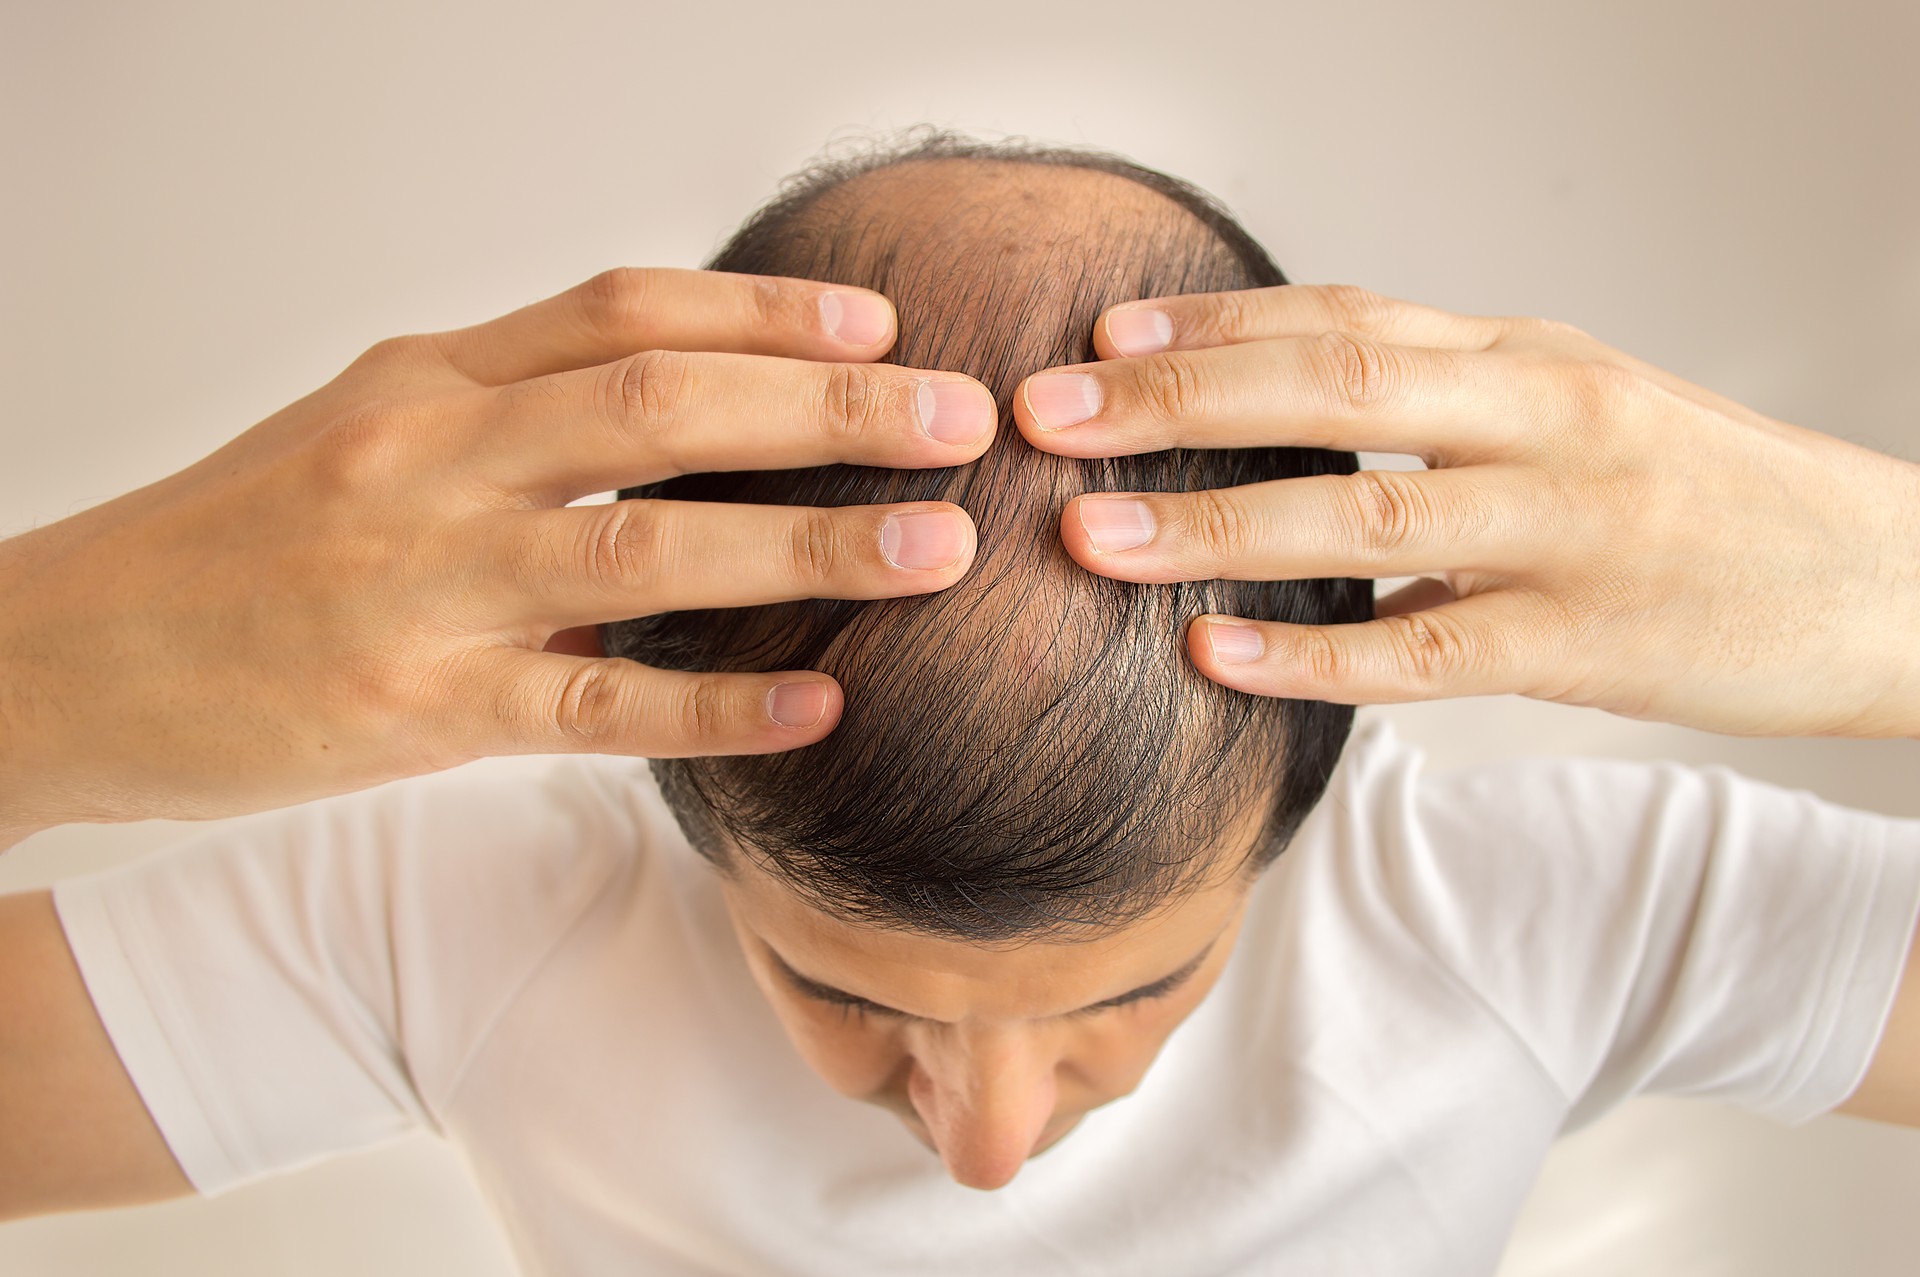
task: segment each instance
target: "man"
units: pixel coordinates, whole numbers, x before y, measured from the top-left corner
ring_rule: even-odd
[[[1872,1061],[1920,900],[1920,829],[1713,774],[1598,764],[1515,764],[1429,781],[1384,732],[1363,733],[1329,781],[1342,716],[1228,695],[1180,666],[1166,622],[1197,602],[1290,624],[1354,621],[1352,591],[1337,581],[1186,597],[1096,583],[1033,535],[1100,466],[1056,466],[1005,437],[977,472],[930,473],[921,500],[953,495],[983,528],[973,572],[944,594],[910,604],[677,617],[611,631],[657,664],[729,669],[816,663],[848,689],[848,712],[827,746],[789,755],[667,768],[664,799],[625,761],[570,764],[539,789],[505,790],[467,772],[260,818],[194,849],[57,893],[7,901],[0,930],[66,1025],[92,1003],[128,1073],[82,1096],[132,1192],[208,1191],[427,1122],[461,1142],[530,1267],[546,1272],[714,1271],[1467,1272],[1489,1269],[1540,1156],[1557,1132],[1643,1090],[1715,1095],[1793,1119],[1839,1105]],[[1042,157],[923,154],[824,184],[721,254],[790,253],[838,284],[886,284],[907,340],[1007,396],[1029,362],[1005,347],[1032,333],[1075,354],[1093,316],[1188,270],[1205,290],[1278,281],[1205,279],[1206,261],[1258,271],[1228,231],[1131,174]],[[828,472],[666,494],[888,497],[894,477]],[[929,569],[967,561],[968,537],[920,536]],[[97,1076],[105,1039],[61,1037]],[[1340,459],[1301,455],[1292,474],[1339,476]],[[101,1200],[83,1174],[47,1204]],[[1117,468],[1111,486],[1143,487],[1148,470]],[[900,1138],[897,1116],[941,1161]],[[891,1113],[837,1101],[819,1082]]]

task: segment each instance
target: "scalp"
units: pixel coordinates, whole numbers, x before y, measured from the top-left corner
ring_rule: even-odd
[[[1010,402],[1021,379],[1047,366],[1093,361],[1092,324],[1106,305],[1142,297],[1249,287],[1283,279],[1258,248],[1142,180],[1044,155],[918,155],[803,185],[754,217],[714,259],[715,269],[804,277],[877,289],[892,298],[900,318],[894,363],[963,372],[987,384],[1001,405],[1000,433],[973,465],[929,472],[836,466],[816,470],[682,477],[631,495],[809,505],[952,500],[976,520],[980,548],[966,577],[941,593],[871,602],[812,601],[724,613],[686,613],[608,626],[609,650],[660,665],[702,669],[821,669],[843,683],[848,708],[827,740],[791,754],[655,763],[663,788],[697,847],[718,862],[744,848],[827,911],[883,925],[982,939],[1126,921],[1259,849],[1219,849],[1222,830],[1243,826],[1251,803],[1271,804],[1262,840],[1282,844],[1323,786],[1352,715],[1337,707],[1260,700],[1213,685],[1190,666],[1180,645],[1184,621],[1206,610],[1289,620],[1358,619],[1367,596],[1347,582],[1132,584],[1086,573],[1060,547],[1057,522],[1067,501],[1084,490],[1173,490],[1353,469],[1351,455],[1289,449],[1182,452],[1090,461],[1037,452],[1012,426]]]

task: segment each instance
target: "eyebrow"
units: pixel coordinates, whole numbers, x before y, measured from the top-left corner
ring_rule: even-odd
[[[840,989],[802,974],[763,938],[760,942],[772,959],[775,967],[794,989],[805,996],[837,1005],[856,1006],[885,1015],[914,1020],[925,1020],[920,1017]],[[1204,963],[1218,941],[1218,935],[1197,954],[1175,970],[1156,980],[1114,997],[1061,1014],[1068,1016],[1091,1013],[1165,995],[1172,992],[1190,979]]]

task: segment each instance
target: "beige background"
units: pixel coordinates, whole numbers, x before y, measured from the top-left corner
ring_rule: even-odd
[[[377,337],[487,317],[617,263],[695,264],[776,182],[831,139],[924,122],[1106,146],[1198,181],[1228,199],[1297,280],[1355,282],[1453,309],[1551,314],[1766,412],[1910,456],[1920,439],[1913,352],[1920,343],[1920,10],[1908,3],[1319,4],[972,3],[960,11],[899,4],[334,3],[300,12],[263,4],[7,4],[0,36],[0,297],[0,533],[55,519],[175,469],[326,378]],[[1788,1131],[1703,1104],[1640,1102],[1562,1146],[1535,1197],[1502,1274],[1906,1274],[1920,1250],[1920,1135],[1831,1118]],[[0,1272],[28,1277],[112,1274],[505,1274],[511,1265],[453,1155],[421,1139],[206,1201],[0,1227]],[[1390,711],[1443,762],[1536,751],[1716,761],[1855,805],[1920,816],[1920,745],[1730,741],[1523,703],[1490,701]],[[0,888],[24,888],[165,844],[172,826],[51,832],[0,859]]]

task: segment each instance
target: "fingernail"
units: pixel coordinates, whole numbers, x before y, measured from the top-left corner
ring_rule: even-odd
[[[947,444],[966,444],[977,440],[991,428],[994,422],[995,408],[991,395],[982,393],[970,383],[922,380],[916,392],[916,407],[923,429],[932,438]]]
[[[767,695],[766,706],[768,715],[775,723],[786,727],[801,728],[815,726],[823,715],[827,699],[826,686],[819,682],[780,683]]]
[[[828,334],[837,340],[853,346],[870,346],[884,339],[892,330],[891,307],[881,298],[872,294],[849,292],[830,292],[821,295],[818,302],[823,326]]]
[[[1171,343],[1172,324],[1169,316],[1162,311],[1150,309],[1111,310],[1106,317],[1107,332],[1111,344],[1121,356],[1134,357],[1162,351]]]
[[[1033,376],[1025,384],[1025,394],[1030,413],[1041,430],[1054,430],[1086,421],[1098,412],[1103,401],[1099,384],[1091,376],[1077,373],[1057,373]]]
[[[897,567],[918,570],[938,569],[949,566],[960,558],[966,547],[966,533],[960,516],[942,512],[907,512],[887,516],[881,530],[881,549],[887,560]]]
[[[1207,639],[1215,660],[1224,665],[1249,663],[1261,657],[1264,651],[1264,641],[1258,629],[1244,625],[1208,621],[1205,625]]]
[[[1153,538],[1157,524],[1151,511],[1145,503],[1134,498],[1083,498],[1077,505],[1080,521],[1095,549],[1102,553],[1130,550],[1144,545]]]

